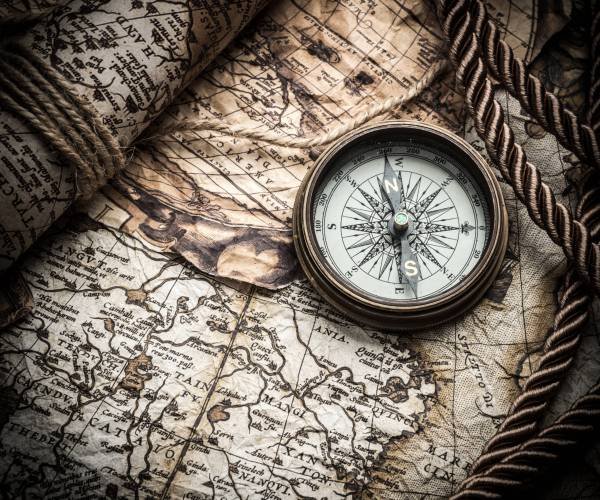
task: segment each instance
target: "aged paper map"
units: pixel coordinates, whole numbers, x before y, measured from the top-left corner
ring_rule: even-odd
[[[79,212],[56,225],[28,253],[19,268],[33,295],[34,312],[0,334],[0,489],[7,498],[337,498],[444,498],[453,492],[496,429],[533,368],[554,314],[557,280],[566,267],[562,254],[534,224],[507,186],[503,186],[511,223],[509,247],[501,274],[482,303],[460,321],[410,335],[389,336],[353,323],[332,309],[303,281],[291,248],[290,217],[296,188],[319,151],[284,148],[205,130],[165,137],[150,134],[139,143],[128,169]],[[338,1],[283,1],[270,4],[178,98],[161,119],[195,118],[262,127],[285,135],[306,137],[324,132],[378,100],[397,93],[419,80],[444,49],[435,15],[428,4],[409,0]],[[541,6],[515,1],[494,3],[492,13],[505,29],[506,40],[526,59],[533,62],[550,37],[563,29],[572,5]],[[498,94],[518,137],[555,189],[569,201],[575,159],[536,127],[508,95]],[[438,122],[482,150],[450,71],[420,97],[391,116]],[[582,391],[599,376],[592,363],[598,344],[593,322],[585,339],[574,392]]]
[[[47,64],[73,87],[73,92],[86,99],[100,117],[107,134],[112,134],[123,148],[126,156],[132,155],[127,148],[131,142],[215,56],[246,24],[263,7],[264,2],[251,0],[235,2],[138,1],[102,0],[65,2],[60,8],[53,10],[18,42]],[[14,115],[15,108],[40,104],[40,98],[28,96],[2,75],[3,89],[11,89],[10,94],[2,95],[0,115],[0,156],[3,168],[0,172],[1,201],[0,210],[0,270],[5,270],[73,203],[76,190],[83,193],[93,180],[82,176],[82,170],[61,160],[55,148],[50,148],[39,128],[58,129],[58,120],[43,118],[41,126],[33,127],[35,121],[25,122]],[[23,15],[22,6],[17,3],[10,9],[1,5],[0,15]],[[2,53],[3,64],[10,62],[17,51],[14,46]],[[30,63],[26,70],[40,81],[39,63]],[[43,10],[51,4],[33,2],[32,11]],[[7,67],[3,66],[2,73],[11,74]],[[109,161],[102,165],[109,171]],[[80,143],[78,149],[84,149],[85,145]]]

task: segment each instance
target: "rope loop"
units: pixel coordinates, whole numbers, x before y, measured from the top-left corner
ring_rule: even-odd
[[[598,132],[599,122],[593,127],[589,124],[580,122],[576,115],[564,106],[556,96],[545,89],[540,80],[528,72],[523,61],[516,56],[513,50],[501,37],[497,26],[489,17],[482,0],[471,0],[470,5],[461,4],[462,9],[466,12],[463,24],[467,24],[467,16],[473,16],[471,27],[484,26],[481,31],[474,30],[480,43],[480,52],[492,76],[503,84],[512,96],[516,98],[527,112],[547,131],[553,134],[561,145],[576,154],[580,160],[600,171],[600,148],[594,129]],[[600,15],[597,13],[592,24],[592,30],[596,31],[592,44],[592,55],[600,49]],[[590,120],[600,116],[600,105],[597,98],[590,107],[589,118],[591,123],[596,123]],[[597,79],[591,81],[591,90],[596,98],[600,95],[600,84]],[[600,76],[600,61],[592,67],[592,78]],[[453,37],[459,38],[456,32],[444,29],[446,33],[453,33]],[[455,29],[464,29],[463,25]],[[445,12],[443,6],[440,12]],[[442,21],[444,28],[447,24]]]
[[[500,37],[498,28],[488,17],[481,0],[464,1],[438,0],[440,22],[449,45],[452,62],[456,69],[458,82],[464,86],[467,107],[473,118],[477,132],[484,142],[489,155],[537,225],[544,229],[552,240],[562,248],[572,267],[564,277],[558,296],[558,308],[537,369],[526,381],[521,395],[517,397],[495,436],[490,439],[453,498],[499,498],[508,491],[515,491],[541,470],[548,455],[545,449],[535,453],[522,453],[535,439],[541,417],[573,362],[581,337],[581,330],[588,320],[593,290],[600,295],[600,249],[596,237],[600,235],[600,199],[594,183],[587,182],[575,217],[567,207],[558,201],[536,166],[529,162],[523,148],[519,145],[500,105],[493,95],[494,83],[488,73],[511,93],[540,125],[555,136],[562,145],[593,166],[597,166],[598,152],[597,143],[590,126],[579,123],[575,115],[562,107],[559,99],[545,89],[540,81],[529,74],[525,65]],[[574,426],[560,426],[553,428],[553,448],[567,447],[574,439]],[[544,446],[548,445],[548,438],[544,435]]]
[[[102,121],[96,110],[84,98],[80,97],[69,81],[48,63],[17,43],[10,43],[0,48],[0,107],[8,111],[39,134],[54,151],[75,168],[77,196],[86,200],[119,171],[123,168],[125,162],[121,147],[116,139]]]

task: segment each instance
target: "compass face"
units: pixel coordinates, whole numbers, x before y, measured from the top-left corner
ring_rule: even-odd
[[[506,247],[508,233],[506,212],[497,181],[484,161],[465,142],[443,129],[414,122],[385,122],[360,129],[331,147],[319,159],[300,189],[294,212],[294,234],[297,252],[303,268],[311,281],[327,300],[354,318],[385,329],[398,330],[427,327],[448,320],[464,312],[481,297],[498,272]]]
[[[325,259],[345,282],[366,294],[391,300],[403,301],[436,296],[467,276],[482,255],[490,230],[489,206],[477,183],[452,157],[425,145],[416,147],[409,142],[399,141],[388,145],[360,145],[347,151],[332,163],[329,173],[317,190],[313,207],[316,239]],[[393,231],[395,214],[407,220],[405,230]],[[394,195],[399,207],[392,206]]]

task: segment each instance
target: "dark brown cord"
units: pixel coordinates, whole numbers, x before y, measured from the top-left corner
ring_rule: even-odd
[[[78,96],[70,83],[48,63],[15,43],[0,48],[0,108],[9,111],[31,127],[42,136],[44,140],[75,168],[77,175],[77,187],[79,195],[84,198],[88,198],[110,178],[124,166],[124,158],[119,143],[104,124],[98,114],[88,102]]]
[[[471,474],[475,475],[520,445],[520,443],[535,431],[540,418],[559,386],[573,360],[579,343],[580,330],[588,320],[588,310],[591,298],[581,281],[577,281],[570,272],[564,279],[562,286],[563,295],[559,297],[559,308],[555,317],[553,332],[547,340],[544,352],[538,370],[530,376],[524,386],[522,394],[515,400],[507,417],[503,422],[497,433],[486,445],[481,455],[472,467]],[[578,210],[578,218],[584,217],[583,224],[590,223],[600,210],[598,203],[590,204],[598,190],[590,189],[586,195],[585,210]],[[478,27],[489,21],[480,13],[486,11],[479,7],[479,18],[472,18],[476,26],[475,33],[480,43],[483,37],[477,36],[481,31]],[[556,97],[544,89],[540,82],[536,80],[542,94],[551,101],[558,102]],[[507,74],[501,73],[497,76],[505,86],[510,86]],[[495,33],[497,44],[497,31],[495,27],[489,31]],[[519,87],[516,91],[523,91],[524,87]],[[512,57],[523,67],[522,62]]]
[[[471,476],[461,486],[462,490],[455,498],[465,498],[474,493],[473,484],[477,488],[484,484],[489,488],[477,491],[477,498],[497,498],[497,493],[490,485],[497,489],[505,484],[506,478],[493,476],[489,471],[499,462],[517,451],[523,441],[536,430],[537,423],[551,396],[555,393],[575,354],[580,336],[579,331],[588,314],[588,306],[591,299],[582,285],[570,272],[565,276],[559,300],[559,309],[556,316],[553,333],[547,341],[539,370],[530,377],[521,396],[516,400],[498,434],[487,444],[483,454],[474,465]],[[476,35],[467,35],[480,33],[477,28],[483,24],[482,15],[472,22],[462,2],[441,2],[441,14],[454,15],[454,19],[445,18],[444,29],[451,43],[453,59],[464,82],[473,80],[473,75],[478,75],[483,83],[467,86],[467,102],[476,122],[477,130],[484,140],[492,157],[502,158],[502,151],[495,152],[496,143],[490,140],[482,124],[501,124],[507,128],[502,116],[494,116],[489,107],[490,99],[486,101],[483,95],[491,86],[486,74],[481,75],[485,70],[476,46]],[[582,196],[577,212],[580,222],[588,226],[591,238],[596,237],[600,231],[598,197],[598,190],[588,184],[588,191]],[[518,465],[505,463],[503,470],[512,470]],[[496,75],[504,84],[508,76],[500,74]],[[527,465],[519,464],[521,473],[527,470]],[[523,92],[524,87],[515,88],[515,92]],[[553,95],[548,100],[558,102]],[[494,101],[493,105],[497,110],[500,106]],[[551,95],[542,88],[544,96]],[[498,141],[499,145],[513,146]],[[525,95],[518,100],[527,101]],[[487,102],[488,107],[478,106]],[[517,190],[509,177],[508,181]]]
[[[476,476],[473,480],[469,482],[468,487],[452,497],[452,500],[512,498],[514,493],[531,485],[532,478],[540,475],[557,462],[566,453],[581,445],[584,438],[589,437],[594,433],[600,416],[600,383],[591,388],[587,394],[577,400],[570,409],[561,415],[553,424],[542,430],[533,438],[526,441],[519,449],[507,456],[500,462],[495,464],[483,475]]]
[[[471,469],[470,474],[460,486],[460,490],[453,498],[468,498],[472,491],[473,484],[480,484],[481,479],[491,476],[493,467],[519,450],[523,443],[537,432],[540,418],[558,389],[560,383],[574,359],[581,337],[582,329],[588,319],[591,296],[581,282],[574,277],[574,273],[570,271],[565,275],[559,295],[559,303],[552,333],[547,340],[539,367],[528,379],[521,394],[513,404],[507,417],[496,434],[486,445],[482,453]]]
[[[463,491],[469,493],[473,481],[490,474],[487,469],[518,449],[524,440],[535,432],[543,412],[558,389],[559,383],[564,377],[575,356],[581,335],[581,330],[589,317],[589,307],[592,297],[581,281],[575,279],[573,272],[569,271],[565,276],[559,293],[558,306],[551,335],[547,339],[538,369],[529,377],[520,396],[515,400],[507,417],[496,434],[486,445],[482,453],[471,469],[470,475],[461,486],[462,491],[456,497],[460,499]],[[599,191],[597,187],[589,187],[580,200],[577,211],[589,223],[593,234],[600,234],[600,223],[599,198],[594,197]]]
[[[478,50],[475,25],[468,11],[466,1],[440,1],[442,26],[450,45],[450,58],[457,68],[457,79],[465,88],[467,106],[474,119],[476,130],[484,140],[489,156],[498,166],[503,177],[512,187],[518,199],[524,203],[530,215],[536,224],[545,230],[553,241],[562,247],[565,254],[576,270],[579,277],[598,294],[600,294],[600,247],[592,242],[588,229],[579,220],[575,219],[567,207],[557,201],[550,187],[543,182],[539,170],[527,160],[527,156],[520,145],[515,143],[514,134],[505,120],[502,108],[493,95],[493,89],[484,64]]]
[[[530,74],[522,60],[515,56],[513,49],[503,40],[496,25],[489,17],[481,0],[473,0],[470,4],[470,10],[481,47],[481,53],[490,72],[494,77],[502,82],[511,95],[518,99],[523,108],[546,130],[556,136],[559,143],[576,154],[582,162],[600,170],[600,150],[594,130],[588,124],[582,124],[574,113],[564,107],[559,98],[546,90],[538,78]]]
[[[561,382],[572,363],[580,341],[582,329],[589,319],[589,306],[592,300],[589,292],[581,281],[577,280],[573,272],[569,271],[565,276],[559,293],[558,304],[552,331],[545,344],[538,368],[527,380],[520,395],[514,402],[506,418],[495,435],[485,446],[480,456],[473,465],[470,472],[473,477],[518,448],[526,438],[532,435],[536,431],[540,418],[558,389]],[[464,484],[468,484],[468,478]]]

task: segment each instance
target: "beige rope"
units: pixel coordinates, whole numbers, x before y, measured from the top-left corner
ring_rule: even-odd
[[[19,45],[11,44],[0,48],[0,110],[9,111],[34,130],[69,163],[75,168],[78,195],[83,198],[88,198],[110,178],[116,174],[125,164],[121,148],[117,140],[103,123],[96,110],[84,99],[78,96],[77,92],[65,78],[49,64]]]
[[[372,104],[354,118],[322,135],[314,137],[292,137],[282,136],[271,130],[249,129],[242,125],[231,124],[220,120],[199,120],[187,119],[169,124],[160,124],[160,131],[151,132],[141,142],[159,139],[172,134],[205,131],[216,131],[235,137],[261,141],[285,147],[296,148],[308,148],[328,144],[372,119],[399,107],[418,96],[449,68],[448,60],[444,59],[434,62],[420,80],[406,90],[403,95],[390,97],[378,103]]]

